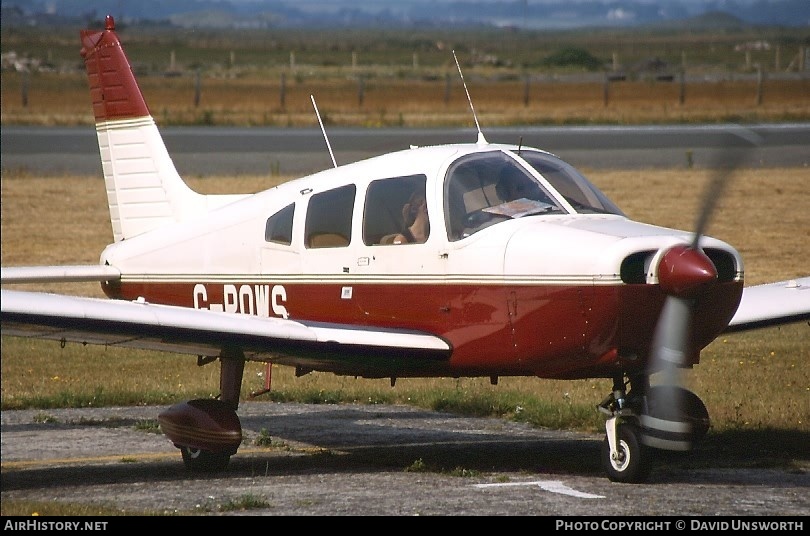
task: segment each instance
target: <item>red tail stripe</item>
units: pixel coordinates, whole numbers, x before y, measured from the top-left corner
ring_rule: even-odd
[[[80,33],[82,45],[81,54],[84,59],[89,81],[92,104],[96,123],[110,120],[146,117],[151,115],[136,81],[129,62],[122,48],[114,27],[113,17],[108,17],[106,31],[85,30]]]

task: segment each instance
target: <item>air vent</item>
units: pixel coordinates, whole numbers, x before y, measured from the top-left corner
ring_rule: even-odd
[[[645,252],[638,252],[630,255],[623,260],[620,271],[621,280],[627,284],[646,284],[646,268],[650,258],[654,255],[655,251],[647,251]]]
[[[718,276],[718,281],[723,282],[733,281],[736,276],[737,270],[734,256],[723,250],[708,248],[704,248],[704,252],[709,258],[715,266]]]

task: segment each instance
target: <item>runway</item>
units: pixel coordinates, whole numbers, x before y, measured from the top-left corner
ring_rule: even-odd
[[[483,129],[487,141],[537,147],[554,153],[582,170],[704,167],[722,165],[719,156],[736,160],[741,155],[743,165],[766,167],[810,167],[810,123],[745,126],[729,124],[713,125],[526,127]],[[213,176],[280,174],[301,176],[334,166],[320,128],[165,127],[159,128],[180,175]],[[94,127],[42,127],[9,125],[0,130],[3,170],[24,171],[36,176],[73,174],[102,175]],[[476,141],[476,130],[440,128],[433,129],[403,128],[364,129],[335,127],[326,130],[337,164],[342,165],[388,152],[407,149],[411,145],[427,145]]]
[[[248,402],[239,407],[245,440],[224,474],[194,476],[184,470],[179,452],[152,425],[161,407],[2,411],[2,501],[62,501],[113,505],[134,514],[382,516],[424,515],[445,516],[689,516],[805,516],[810,508],[810,475],[804,470],[772,468],[757,462],[756,453],[738,460],[717,453],[711,444],[686,458],[670,458],[656,467],[648,484],[630,485],[610,483],[601,472],[599,457],[602,436],[565,431],[544,430],[495,418],[471,418],[408,407],[383,405],[324,405]],[[251,506],[247,510],[233,507],[249,497]]]

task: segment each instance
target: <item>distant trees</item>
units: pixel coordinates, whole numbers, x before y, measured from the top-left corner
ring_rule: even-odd
[[[584,49],[578,47],[570,46],[558,50],[545,58],[542,62],[544,66],[563,67],[579,67],[591,71],[599,70],[603,68],[603,61],[597,58]]]

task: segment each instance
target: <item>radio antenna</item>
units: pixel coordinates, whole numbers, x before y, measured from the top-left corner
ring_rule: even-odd
[[[488,143],[485,139],[481,130],[475,110],[465,81],[463,75],[461,68],[456,55],[455,51],[453,49],[453,54],[456,65],[470,106],[474,119],[478,133],[477,144],[486,144]]]
[[[319,112],[313,95],[311,95],[311,100],[323,135],[331,158],[334,166],[336,168],[338,167],[327,135]]]

